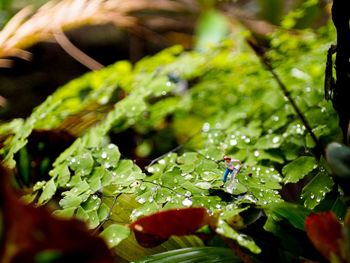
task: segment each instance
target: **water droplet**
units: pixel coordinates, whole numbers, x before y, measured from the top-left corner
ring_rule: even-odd
[[[190,174],[186,174],[184,178],[187,180],[189,180],[193,178],[194,177]]]
[[[108,103],[109,99],[109,97],[107,96],[105,96],[100,99],[98,101],[100,105],[104,105]]]
[[[185,198],[182,202],[183,205],[187,207],[190,207],[192,204],[192,200],[189,198]]]
[[[231,141],[230,139],[230,145],[234,146],[237,145],[237,140],[236,139],[232,139]]]
[[[137,201],[138,203],[143,204],[146,202],[145,198],[139,198]]]
[[[218,227],[217,229],[216,227],[216,232],[220,234],[224,234],[224,229],[220,227]]]
[[[153,173],[154,172],[154,168],[153,167],[149,167],[147,170],[148,172]]]
[[[279,136],[275,136],[272,140],[273,143],[275,144],[279,142],[280,141],[280,137]]]
[[[218,203],[215,207],[218,209],[221,209],[221,205],[219,204]]]
[[[186,191],[185,194],[186,197],[189,197],[193,194],[189,191]]]
[[[162,160],[159,160],[159,164],[165,164],[165,160],[164,159],[160,159]]]
[[[95,194],[94,196],[93,194],[92,199],[96,200],[98,198]]]
[[[209,123],[205,123],[203,126],[202,131],[204,132],[208,132],[210,129],[210,124]]]
[[[220,129],[222,125],[220,122],[217,122],[215,125],[216,130],[217,129]]]
[[[317,202],[320,202],[321,200],[320,196],[319,198],[318,196],[316,199]]]
[[[107,153],[106,152],[102,152],[101,157],[101,158],[106,159],[107,157]]]
[[[315,198],[314,194],[311,194],[310,198],[313,199]]]
[[[273,121],[277,122],[279,119],[279,117],[275,115],[273,115],[272,118]]]
[[[150,203],[154,201],[153,197],[150,197],[148,200]]]
[[[168,196],[166,199],[167,202],[171,201],[171,197]]]
[[[164,97],[167,93],[166,91],[162,91],[161,93]]]
[[[250,143],[251,139],[250,141],[250,138],[247,137],[244,141],[247,143]]]
[[[257,157],[260,155],[260,154],[258,150],[257,150],[255,151],[254,152],[254,156]],[[254,167],[253,166],[253,168],[254,168]]]

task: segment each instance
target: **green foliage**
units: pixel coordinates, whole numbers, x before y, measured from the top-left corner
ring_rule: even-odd
[[[29,136],[34,129],[56,130],[68,117],[79,113],[94,105],[95,109],[105,109],[104,114],[98,115],[99,120],[79,132],[74,143],[58,156],[53,164],[47,180],[35,183],[31,198],[40,206],[55,199],[61,207],[53,214],[65,217],[76,217],[86,222],[91,229],[102,227],[102,235],[120,256],[130,260],[130,251],[136,251],[131,260],[170,249],[167,244],[159,251],[148,250],[137,247],[126,225],[139,217],[165,209],[195,206],[203,206],[219,217],[216,232],[232,240],[249,251],[258,254],[261,250],[252,237],[245,234],[244,229],[250,227],[244,221],[238,230],[229,223],[232,216],[239,216],[250,207],[265,212],[268,220],[264,228],[282,238],[284,234],[276,230],[279,220],[286,219],[295,228],[303,230],[302,221],[310,210],[318,206],[332,189],[334,184],[328,172],[313,154],[314,144],[303,125],[268,72],[264,69],[255,55],[241,40],[246,33],[241,31],[227,40],[204,51],[184,51],[178,46],[165,50],[154,56],[145,58],[132,67],[128,62],[123,61],[97,72],[90,73],[63,86],[34,111],[27,120],[16,120],[0,127],[1,134],[9,134],[1,153],[8,166],[15,167],[15,155],[26,146]],[[338,135],[336,115],[330,104],[323,100],[323,56],[332,33],[327,27],[319,33],[303,32],[291,37],[288,32],[278,31],[271,42],[273,50],[267,54],[274,62],[280,76],[322,142],[327,143]],[[119,134],[130,130],[148,139],[142,157],[147,157],[148,153],[156,152],[155,143],[149,135],[167,133],[166,140],[173,140],[182,146],[175,152],[169,152],[143,170],[120,153],[117,141],[111,143],[109,133]],[[224,168],[222,157],[227,154],[242,161],[243,166],[237,177],[237,188],[230,194],[219,188]],[[301,208],[284,202],[281,196],[285,184],[296,183],[303,179],[307,181],[299,200],[305,207]],[[192,257],[190,253],[173,251],[172,257]],[[198,255],[222,253],[192,248]],[[199,243],[193,240],[180,243],[176,248],[189,246]],[[213,194],[213,190],[221,191],[228,195]],[[165,254],[154,256],[157,261]],[[179,79],[175,81],[169,76],[175,76]],[[220,19],[216,13],[212,19]],[[123,96],[116,96],[120,91]]]
[[[198,248],[185,248],[157,254],[135,261],[138,263],[159,262],[157,263],[166,262],[225,262],[241,262],[241,260],[236,256],[230,250],[226,248],[210,247],[200,247]]]

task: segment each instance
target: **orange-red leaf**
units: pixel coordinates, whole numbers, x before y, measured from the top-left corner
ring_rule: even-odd
[[[167,240],[172,235],[180,236],[192,234],[199,228],[210,223],[211,217],[205,208],[185,208],[183,209],[175,209],[163,211],[147,216],[141,218],[131,224],[130,227],[134,232],[137,240],[139,244],[145,247],[151,247],[159,244]]]
[[[313,244],[319,251],[322,255],[328,259],[330,259],[330,255],[333,253],[340,258],[340,253],[339,242],[342,238],[342,227],[334,213],[329,211],[330,212],[314,213],[310,214],[307,218],[305,222],[305,227],[307,234],[309,238]]]

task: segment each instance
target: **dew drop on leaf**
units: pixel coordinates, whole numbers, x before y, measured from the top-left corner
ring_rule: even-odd
[[[272,139],[272,141],[275,145],[276,144],[280,141],[280,137],[276,136]]]
[[[190,207],[192,204],[193,203],[191,199],[189,198],[185,198],[182,202],[182,204],[186,207]]]
[[[230,145],[234,146],[237,145],[237,140],[236,139],[232,139],[231,141],[230,139]]]
[[[141,204],[144,204],[146,202],[145,198],[141,198],[143,197],[140,198],[136,201]]]
[[[209,123],[205,123],[203,126],[202,131],[204,132],[208,132],[210,129],[210,124]]]

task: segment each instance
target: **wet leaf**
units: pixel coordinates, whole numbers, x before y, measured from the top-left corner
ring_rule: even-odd
[[[192,248],[186,248],[168,251],[152,255],[142,259],[135,261],[135,263],[159,263],[167,261],[168,262],[206,262],[210,263],[215,262],[227,262],[238,263],[242,260],[234,254],[231,250],[226,248],[212,247],[194,247]]]
[[[334,184],[333,180],[332,179],[328,173],[324,170],[325,171],[319,171],[310,181],[303,189],[301,195],[302,200],[304,200],[304,205],[308,208],[312,209],[316,207],[323,199],[325,199],[327,193],[331,191]]]
[[[100,235],[106,242],[109,247],[111,248],[117,246],[118,244],[129,236],[131,232],[129,227],[127,226],[122,225],[118,224],[112,224],[110,225],[104,229]]]
[[[257,254],[261,252],[261,250],[255,243],[253,239],[246,235],[242,233],[240,233],[235,230],[227,223],[222,219],[219,219],[218,222],[216,230],[217,233],[223,236],[234,240],[240,245],[248,249],[252,252]]]
[[[317,167],[316,163],[316,159],[314,157],[302,156],[284,166],[282,170],[283,175],[285,176],[284,178],[284,182],[287,183],[293,183],[297,182],[308,174]]]
[[[54,194],[56,193],[56,189],[57,189],[56,185],[53,179],[50,179],[43,187],[43,191],[39,198],[38,203],[41,204],[45,203],[46,202],[51,199]]]

